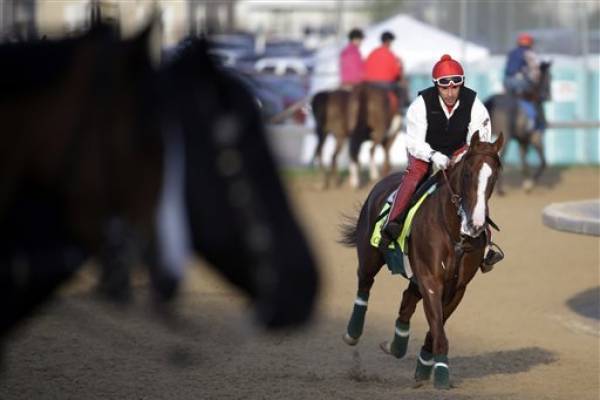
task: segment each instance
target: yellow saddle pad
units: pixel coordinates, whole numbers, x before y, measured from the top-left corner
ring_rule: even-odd
[[[413,219],[417,211],[427,197],[436,190],[437,186],[434,184],[429,188],[409,210],[406,216],[400,236],[396,239],[403,254],[407,254],[407,241],[410,234]],[[382,215],[388,215],[391,204],[386,201],[379,215],[380,217],[375,225],[370,241],[370,244],[375,247],[378,247],[381,237],[381,228],[383,225],[387,218]],[[394,242],[389,245],[390,250],[394,248]]]

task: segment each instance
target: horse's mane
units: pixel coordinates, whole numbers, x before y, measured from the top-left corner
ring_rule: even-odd
[[[50,87],[60,81],[64,76],[69,67],[78,48],[91,38],[104,37],[109,37],[111,33],[110,28],[100,25],[81,36],[55,40],[42,39],[28,42],[8,43],[0,44],[0,98],[9,98],[14,95],[37,91]]]

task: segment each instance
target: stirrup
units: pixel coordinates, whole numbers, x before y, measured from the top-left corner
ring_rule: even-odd
[[[490,242],[488,251],[483,260],[480,266],[482,273],[486,273],[491,271],[495,267],[493,266],[504,258],[504,253],[500,247],[496,244],[494,242]]]

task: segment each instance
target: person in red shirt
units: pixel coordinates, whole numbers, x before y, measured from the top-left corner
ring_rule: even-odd
[[[364,80],[371,85],[386,89],[392,92],[400,99],[401,94],[399,84],[403,77],[403,68],[401,60],[390,50],[395,37],[391,32],[387,31],[381,35],[381,46],[373,50],[366,59],[364,67]]]

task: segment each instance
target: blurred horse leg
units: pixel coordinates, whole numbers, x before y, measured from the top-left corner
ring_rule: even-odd
[[[328,187],[329,183],[327,179],[327,172],[326,172],[322,157],[322,150],[327,134],[326,125],[326,121],[328,101],[330,97],[328,92],[320,92],[315,95],[311,104],[315,121],[315,132],[317,136],[317,145],[314,153],[312,162],[318,166],[322,179],[322,188],[325,189]]]
[[[533,179],[534,184],[537,184],[546,167],[546,161],[543,146],[543,133],[537,129],[531,136],[531,144],[537,153],[539,157],[540,163],[534,174]]]
[[[338,173],[337,159],[342,149],[345,142],[345,138],[338,136],[336,139],[336,143],[334,151],[332,156],[330,169],[327,175],[327,182],[333,180],[335,186],[339,186],[341,183],[341,178],[339,172]]]
[[[529,192],[533,189],[534,183],[530,176],[529,166],[527,162],[527,157],[528,143],[519,141],[519,152],[524,180],[522,184],[522,187],[525,192]]]
[[[371,181],[377,181],[380,177],[380,173],[378,168],[376,164],[375,155],[378,143],[373,142],[370,148],[369,155],[370,153],[369,170],[369,177]]]

